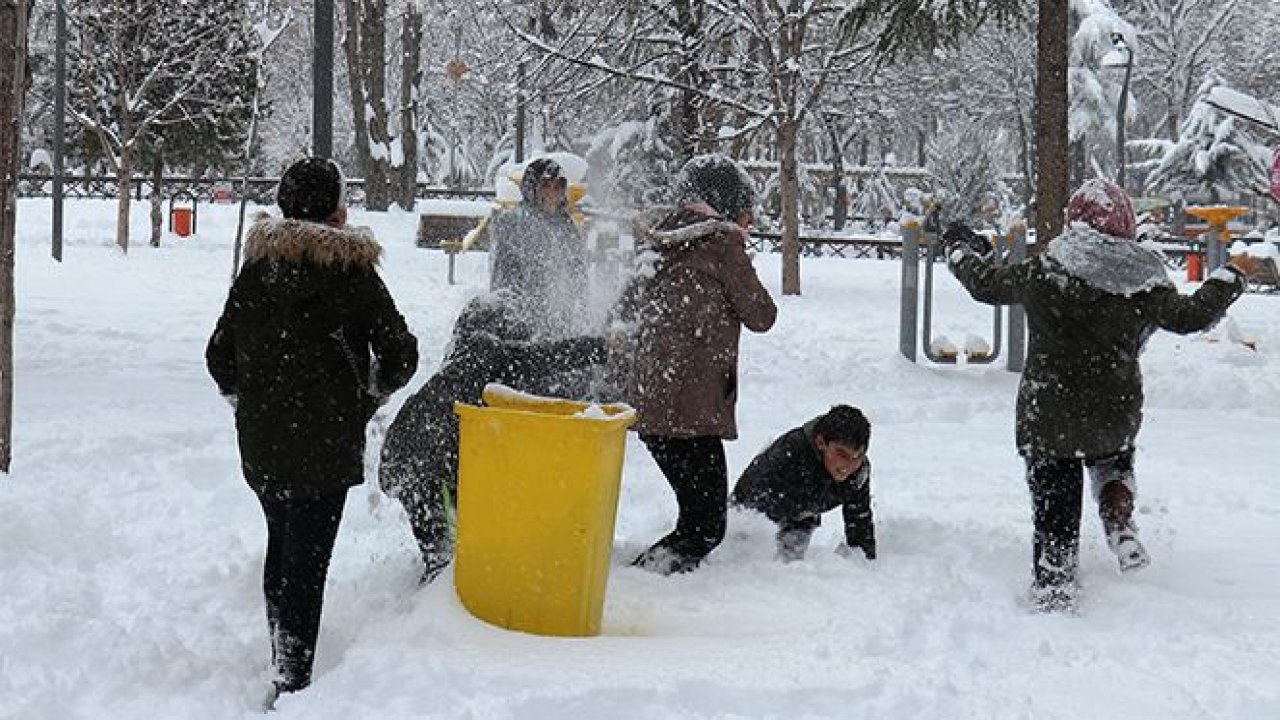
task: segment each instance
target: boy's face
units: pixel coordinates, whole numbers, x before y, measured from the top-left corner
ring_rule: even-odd
[[[865,459],[865,448],[855,447],[850,443],[842,441],[828,441],[819,434],[815,439],[815,446],[821,455],[824,466],[833,479],[840,483],[846,481],[860,469]]]

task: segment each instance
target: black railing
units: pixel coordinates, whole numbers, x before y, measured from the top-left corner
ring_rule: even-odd
[[[193,178],[182,176],[163,176],[162,191],[166,198],[177,193],[186,193],[196,198],[198,202],[237,201],[244,178],[213,177],[207,178]],[[63,176],[64,198],[114,198],[118,196],[119,186],[115,177],[110,175],[68,175]],[[420,199],[446,199],[491,200],[495,195],[495,190],[482,188],[458,189],[418,182],[415,196]],[[49,174],[19,174],[17,188],[19,197],[51,197],[54,176]],[[279,177],[250,177],[245,185],[246,193],[250,199],[261,204],[271,204]],[[129,182],[131,195],[139,201],[149,196],[153,179],[139,175]],[[348,180],[348,203],[361,208],[364,203],[364,180],[357,178]]]

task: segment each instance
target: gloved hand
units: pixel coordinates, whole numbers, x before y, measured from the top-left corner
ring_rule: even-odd
[[[952,222],[942,234],[943,245],[948,258],[957,250],[964,252],[972,252],[981,257],[987,257],[993,249],[992,245],[988,239],[972,230],[961,222]]]

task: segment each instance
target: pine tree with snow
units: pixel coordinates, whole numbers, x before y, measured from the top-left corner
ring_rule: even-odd
[[[1250,137],[1234,118],[1222,114],[1201,100],[1197,100],[1182,124],[1178,139],[1173,142],[1150,140],[1137,144],[1142,148],[1160,153],[1159,159],[1151,163],[1152,169],[1146,184],[1150,190],[1160,192],[1178,191],[1216,203],[1243,192],[1267,193],[1267,170],[1271,157],[1270,150]],[[1217,74],[1211,72],[1200,85],[1197,97],[1203,99],[1213,87],[1225,84]]]

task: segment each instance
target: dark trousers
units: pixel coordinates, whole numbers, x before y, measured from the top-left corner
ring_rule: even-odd
[[[310,683],[328,568],[343,510],[346,490],[317,498],[286,498],[258,495],[267,521],[268,538],[263,581],[277,687],[286,692],[302,689]]]
[[[1073,583],[1076,576],[1083,495],[1083,461],[1077,458],[1057,459],[1029,459],[1027,477],[1033,508],[1034,535],[1033,548],[1033,568],[1035,585],[1042,588]]]
[[[678,516],[675,529],[642,555],[640,563],[659,550],[666,550],[674,557],[674,564],[668,569],[673,572],[690,571],[723,540],[726,529],[728,477],[723,442],[719,437],[673,438],[646,435],[641,438],[674,491],[678,506]]]

